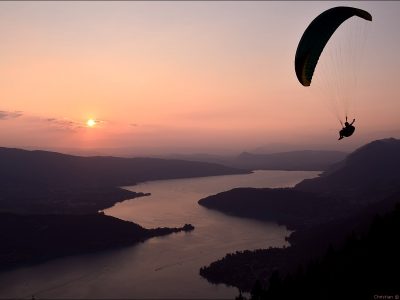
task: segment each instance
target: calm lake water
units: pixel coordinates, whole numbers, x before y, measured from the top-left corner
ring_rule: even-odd
[[[287,187],[292,186],[306,178],[316,177],[320,172],[301,171],[256,171],[251,174],[207,177],[188,179],[166,180],[148,182],[125,188],[132,191],[151,193],[151,196],[137,198],[119,203],[104,212],[109,215],[135,222],[145,227],[177,227],[189,222],[195,226],[195,230],[187,233],[182,232],[162,237],[152,238],[138,245],[117,250],[58,259],[32,267],[24,267],[8,272],[0,273],[0,298],[30,298],[33,294],[37,299],[44,298],[85,298],[128,298],[132,299],[161,298],[233,298],[238,294],[237,289],[223,285],[211,285],[199,275],[199,268],[223,257],[227,253],[239,250],[263,248],[286,245],[285,238],[289,233],[284,226],[279,226],[274,223],[257,221],[229,216],[202,207],[196,202],[201,198],[237,187]]]

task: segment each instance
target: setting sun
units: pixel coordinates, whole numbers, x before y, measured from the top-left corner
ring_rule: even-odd
[[[88,127],[94,127],[94,126],[96,123],[96,121],[92,119],[88,119],[86,123]]]

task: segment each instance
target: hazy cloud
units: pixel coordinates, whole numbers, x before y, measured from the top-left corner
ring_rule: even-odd
[[[0,109],[0,120],[3,120],[17,118],[23,115],[24,114],[20,111],[1,111]]]
[[[103,124],[108,123],[106,122],[108,121],[99,119],[95,119],[93,120],[97,123],[95,124]]]
[[[54,128],[54,127],[61,130],[69,130],[74,131],[79,129],[85,127],[85,125],[79,122],[74,121],[62,118],[63,119],[55,118],[41,118],[41,120],[48,123],[49,124]]]

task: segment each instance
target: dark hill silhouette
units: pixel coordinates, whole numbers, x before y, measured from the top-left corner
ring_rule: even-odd
[[[282,277],[278,271],[272,275],[266,288],[259,281],[258,288],[253,288],[251,299],[306,299],[396,299],[399,295],[399,278],[398,271],[400,267],[400,240],[399,236],[400,226],[400,204],[394,211],[383,216],[377,216],[373,221],[368,230],[362,235],[349,235],[344,244],[337,248],[330,247],[321,258],[314,260],[303,266],[298,266],[297,271],[292,271]]]
[[[383,199],[395,190],[400,186],[400,178],[399,174],[400,168],[400,140],[392,138],[374,141],[358,149],[349,155],[345,160],[334,166],[318,178],[305,180],[296,185],[295,189],[305,191],[321,194],[339,199],[352,201],[356,200],[364,203]]]
[[[183,178],[205,176],[236,174],[249,172],[230,167],[209,163],[151,158],[86,157],[76,156],[44,151],[31,151],[8,148],[0,148],[0,211],[6,211],[24,213],[94,213],[100,210],[111,206],[116,202],[143,195],[144,194],[125,191],[116,186],[134,185],[139,182],[151,180]]]
[[[297,229],[303,226],[308,226],[311,224],[319,223],[334,217],[341,212],[342,207],[337,201],[308,192],[287,188],[274,189],[268,188],[238,188],[207,197],[198,201],[199,204],[208,208],[216,209],[228,214],[244,217],[270,221],[272,220],[285,225],[292,229]]]
[[[213,209],[217,209],[227,213],[245,217],[251,217],[259,219],[277,221],[291,226],[305,224],[315,224],[325,220],[352,213],[362,206],[385,198],[391,195],[400,188],[400,176],[398,176],[400,168],[400,140],[392,139],[385,139],[372,142],[358,149],[352,153],[343,161],[337,164],[317,178],[304,180],[291,189],[253,189],[249,188],[235,189],[221,193],[199,200],[199,204]],[[309,213],[313,210],[313,215]]]
[[[146,229],[134,223],[124,221],[97,213],[100,210],[111,206],[117,202],[147,194],[131,192],[116,186],[132,185],[138,182],[149,180],[243,173],[244,171],[214,164],[184,161],[146,158],[82,157],[44,151],[30,151],[6,148],[0,148],[0,227],[4,229],[0,233],[0,268],[7,268],[22,264],[44,261],[52,258],[132,245],[150,237],[168,234],[173,232],[194,230],[192,226],[188,224],[181,228],[166,228]]]
[[[294,188],[288,189],[235,189],[199,200],[199,204],[231,214],[244,217],[278,221],[298,230],[288,238],[292,246],[285,249],[262,249],[255,251],[231,254],[207,267],[201,269],[200,274],[215,283],[225,283],[236,286],[244,290],[250,290],[256,279],[266,281],[275,269],[284,273],[300,262],[304,263],[307,259],[316,258],[331,244],[340,245],[345,237],[352,232],[362,233],[376,213],[386,212],[394,207],[394,204],[400,200],[400,179],[398,175],[400,163],[400,140],[392,139],[385,139],[372,142],[360,148],[351,154],[343,161],[337,164],[317,178],[305,180]]]
[[[339,218],[321,223],[316,226],[308,227],[304,227],[292,233],[288,239],[291,247],[279,248],[260,249],[252,251],[239,251],[232,254],[228,254],[223,258],[212,263],[208,266],[200,269],[200,274],[212,283],[223,283],[237,287],[244,291],[250,291],[258,279],[264,285],[268,282],[268,278],[276,271],[283,275],[297,270],[299,265],[305,265],[310,261],[316,260],[324,255],[328,249],[332,248],[336,249],[342,247],[349,235],[356,236],[367,234],[369,226],[370,226],[377,214],[386,214],[391,212],[394,208],[396,204],[400,202],[400,191],[392,196],[378,202],[376,202],[356,212],[350,216]],[[389,239],[393,234],[386,234]],[[376,257],[377,261],[381,258]]]
[[[30,151],[18,149],[4,148],[0,148],[0,181],[4,183],[10,182],[30,185],[34,184],[39,185],[51,185],[55,186],[64,185],[89,187],[93,185],[98,186],[113,186],[132,185],[136,183],[150,180],[183,178],[205,176],[235,174],[242,173],[245,171],[234,168],[210,163],[185,161],[183,160],[170,160],[154,158],[125,158],[98,156],[92,157],[81,157],[46,151]]]
[[[77,215],[23,215],[7,213],[0,213],[0,242],[0,269],[5,269],[28,263],[36,263],[45,261],[53,258],[115,248],[134,244],[155,236],[159,236],[181,231],[191,231],[194,227],[188,224],[180,228],[164,228],[146,229],[134,223],[101,214]]]

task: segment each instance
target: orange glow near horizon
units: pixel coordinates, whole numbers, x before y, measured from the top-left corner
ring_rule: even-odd
[[[299,145],[299,147],[322,147],[342,149],[359,145],[371,139],[399,135],[400,87],[397,82],[400,77],[400,37],[394,29],[400,27],[400,3],[358,2],[356,6],[371,12],[374,18],[363,56],[367,58],[360,72],[358,107],[355,116],[356,134],[350,139],[337,143],[337,136],[340,125],[327,109],[321,99],[298,83],[294,70],[294,57],[298,41],[310,21],[322,11],[335,5],[329,1],[309,2],[232,1],[212,2],[195,1],[181,2],[168,1],[76,2],[0,2],[0,35],[2,42],[0,53],[0,139],[3,146],[66,147],[87,145],[94,148],[136,148],[147,154],[153,151],[186,152],[240,151],[249,150],[271,144]]]

